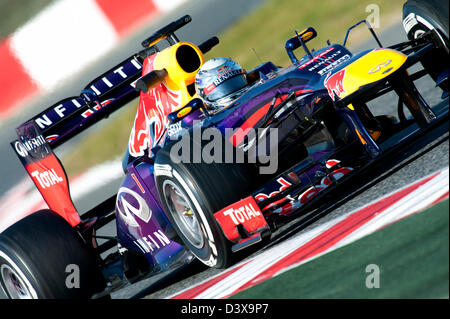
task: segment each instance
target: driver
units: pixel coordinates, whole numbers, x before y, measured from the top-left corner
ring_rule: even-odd
[[[220,57],[207,60],[199,70],[196,76],[195,82],[196,92],[203,101],[208,111],[212,113],[216,113],[229,105],[246,91],[248,84],[245,70],[237,63],[229,58]]]

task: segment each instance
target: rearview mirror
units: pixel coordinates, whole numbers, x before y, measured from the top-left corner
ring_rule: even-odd
[[[307,28],[299,33],[296,31],[296,35],[290,39],[286,41],[285,46],[286,51],[289,57],[294,64],[298,62],[298,60],[294,54],[293,51],[299,47],[302,46],[304,49],[309,58],[312,59],[313,57],[311,53],[306,45],[306,42],[316,37],[317,33],[314,28],[310,27]]]
[[[190,114],[191,114],[195,111],[203,107],[203,101],[199,98],[194,98],[181,108],[175,111],[168,114],[168,118],[171,124],[177,123],[178,122]]]
[[[300,47],[301,45],[300,39],[305,43],[309,41],[317,36],[317,33],[315,29],[311,27],[307,27],[309,28],[303,30],[290,39],[286,41],[285,46],[286,50],[292,51]]]

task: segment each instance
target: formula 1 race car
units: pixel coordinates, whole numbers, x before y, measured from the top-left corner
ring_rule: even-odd
[[[236,252],[269,239],[276,226],[327,202],[323,199],[345,182],[382,157],[384,153],[411,142],[413,137],[448,118],[448,107],[441,110],[431,108],[416,89],[413,81],[429,73],[442,90],[444,101],[448,93],[448,63],[436,63],[436,58],[448,59],[448,27],[427,22],[435,19],[421,11],[412,1],[410,6],[405,5],[405,28],[411,39],[385,48],[365,19],[348,29],[343,45],[331,44],[312,52],[306,44],[316,36],[315,28],[309,27],[286,41],[285,47],[292,64],[282,69],[269,61],[245,73],[248,85],[244,93],[220,111],[212,112],[195,93],[195,76],[204,63],[203,55],[219,42],[216,36],[197,46],[188,42],[179,41],[174,32],[192,20],[187,15],[167,25],[142,42],[143,49],[89,83],[79,96],[70,97],[56,103],[17,128],[18,139],[10,143],[50,209],[36,212],[14,224],[0,234],[0,284],[10,298],[100,298],[128,283],[190,262],[196,258],[210,267],[224,268],[230,265]],[[52,150],[138,97],[139,105],[123,164],[124,179],[118,193],[80,215],[71,200],[66,172]],[[350,30],[361,24],[366,24],[380,47],[353,54],[345,46]],[[398,118],[373,114],[366,103],[393,90],[399,98]],[[117,235],[99,245],[96,231],[116,219]],[[406,70],[417,63],[423,63],[424,69],[410,75]],[[392,137],[406,130],[409,134],[393,144]],[[163,39],[170,45],[159,51],[158,44]],[[300,58],[293,52],[302,47],[306,54]],[[112,248],[118,248],[106,257],[101,255]],[[224,69],[224,77],[233,76]]]

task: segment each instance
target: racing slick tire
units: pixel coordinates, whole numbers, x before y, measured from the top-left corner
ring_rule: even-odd
[[[225,236],[213,214],[227,206],[249,195],[252,190],[252,185],[256,185],[258,176],[253,172],[253,168],[250,164],[230,163],[215,163],[172,161],[170,154],[170,147],[157,151],[154,170],[156,184],[163,208],[183,243],[201,262],[210,267],[217,268],[225,268],[233,263],[231,248],[231,243]]]
[[[102,274],[97,264],[97,258],[92,249],[85,245],[81,238],[66,220],[50,210],[41,210],[30,215],[19,221],[0,234],[0,285],[7,296],[12,299],[81,299],[90,298],[95,293],[103,291],[106,285]]]
[[[423,66],[436,82],[441,72],[448,68],[449,28],[449,11],[448,0],[408,0],[403,7],[403,24],[409,40],[416,39],[424,33],[433,29],[437,30],[440,39],[442,43],[447,49],[439,49],[429,56],[421,60]],[[440,85],[444,91],[448,91],[448,83],[445,85]]]

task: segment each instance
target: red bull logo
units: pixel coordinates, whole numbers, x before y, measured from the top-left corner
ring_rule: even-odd
[[[346,69],[343,69],[339,71],[330,76],[329,74],[324,81],[324,86],[327,88],[329,96],[333,99],[333,102],[335,100],[335,96],[342,97],[342,95],[346,94],[343,84],[344,76],[345,78]]]
[[[137,112],[130,136],[129,143],[129,152],[131,156],[136,157],[144,155],[144,151],[153,147],[160,139],[163,135],[165,128],[169,122],[167,115],[179,107],[181,103],[180,100],[181,96],[180,92],[171,90],[162,83],[145,93],[141,93]],[[144,75],[153,70],[153,64],[154,56],[149,58],[148,62],[144,66]],[[152,135],[149,127],[152,127]]]
[[[231,68],[230,67],[225,65],[225,66],[222,67],[217,70],[217,76],[221,76],[230,71],[231,71]]]

